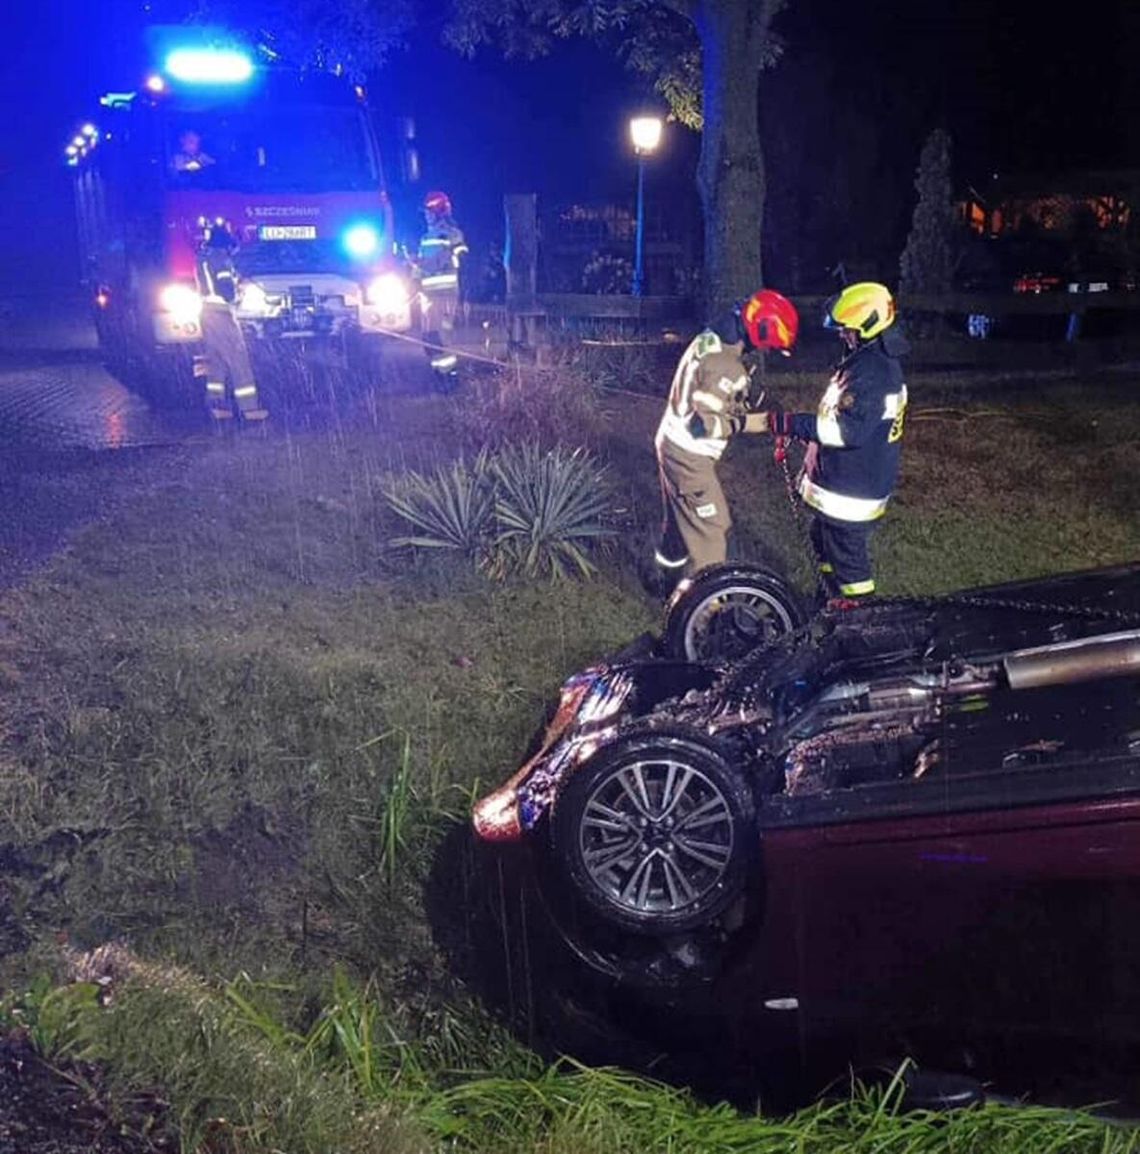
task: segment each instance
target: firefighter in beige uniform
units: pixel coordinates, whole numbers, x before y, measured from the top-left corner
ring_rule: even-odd
[[[726,561],[731,515],[715,468],[732,434],[763,430],[750,427],[748,401],[750,377],[743,358],[748,350],[774,349],[789,353],[798,333],[798,316],[792,303],[773,290],[760,290],[736,309],[698,334],[686,349],[676,368],[665,410],[655,437],[663,504],[662,535],[655,557],[659,566],[678,577],[690,577],[705,567]]]
[[[232,259],[236,244],[227,228],[216,225],[210,227],[198,255],[197,277],[202,300],[202,352],[194,357],[193,374],[204,388],[207,410],[214,420],[228,420],[236,415],[244,421],[262,421],[269,415],[260,400],[244,335],[234,313],[239,283]]]

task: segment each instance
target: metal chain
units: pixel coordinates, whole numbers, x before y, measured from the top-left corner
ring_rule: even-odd
[[[816,563],[815,550],[811,539],[809,526],[803,515],[801,502],[796,491],[791,468],[788,459],[789,437],[776,437],[774,456],[783,473],[786,494],[792,511],[793,520],[802,542],[811,568],[815,570]]]
[[[921,608],[943,607],[948,605],[988,609],[1010,609],[1027,612],[1057,614],[1072,618],[1112,621],[1129,625],[1140,625],[1140,612],[1119,609],[1101,608],[1051,602],[1042,602],[1025,599],[976,596],[965,594],[948,594],[923,598],[898,596],[873,598],[872,604]]]

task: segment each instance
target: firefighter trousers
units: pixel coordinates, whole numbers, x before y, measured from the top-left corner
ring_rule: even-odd
[[[452,332],[459,309],[459,295],[457,287],[445,287],[423,291],[421,309],[421,333],[428,359],[433,370],[444,374],[453,373],[457,367],[457,355],[447,348],[445,335]]]
[[[870,537],[878,521],[850,522],[836,520],[815,512],[810,528],[810,538],[817,561],[820,592],[823,599],[839,597],[850,599],[874,594],[875,586],[869,548]]]
[[[201,321],[202,331],[202,351],[194,357],[194,376],[204,388],[206,405],[211,414],[219,418],[232,417],[236,408],[237,414],[247,420],[262,420],[267,414],[261,406],[245,338],[229,304],[224,302],[206,301],[203,306]]]
[[[690,453],[663,439],[657,450],[662,500],[662,520],[661,541],[656,553],[656,561],[662,568],[687,578],[708,566],[724,562],[727,557],[727,539],[732,523],[726,499],[716,471],[716,461],[712,458]]]

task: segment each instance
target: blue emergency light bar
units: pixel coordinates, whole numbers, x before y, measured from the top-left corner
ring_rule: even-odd
[[[355,259],[366,259],[379,253],[381,237],[380,230],[373,224],[366,222],[358,222],[347,229],[342,236],[342,244],[349,256]]]
[[[166,56],[163,67],[164,73],[177,81],[193,84],[243,84],[253,76],[254,66],[249,56],[242,52],[232,49],[200,47],[181,47],[170,51]]]

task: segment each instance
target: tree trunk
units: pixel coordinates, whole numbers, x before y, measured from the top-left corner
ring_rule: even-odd
[[[761,231],[765,191],[765,178],[758,119],[758,82],[764,44],[771,20],[770,0],[700,0],[693,15],[702,50],[703,102],[703,130],[697,179],[703,207],[705,263],[705,303],[711,317],[761,286]]]

